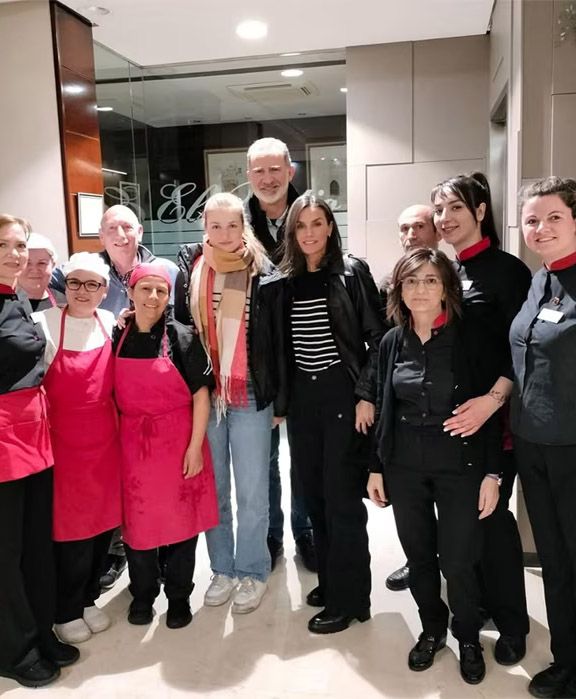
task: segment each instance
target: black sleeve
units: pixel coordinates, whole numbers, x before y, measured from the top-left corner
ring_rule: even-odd
[[[167,327],[168,336],[173,362],[193,394],[205,385],[211,391],[214,387],[214,379],[209,359],[199,338],[190,327],[176,321],[169,321]]]
[[[188,304],[188,295],[189,273],[186,272],[180,267],[176,277],[174,293],[174,318],[181,323],[187,325],[191,325],[193,321],[192,320]]]

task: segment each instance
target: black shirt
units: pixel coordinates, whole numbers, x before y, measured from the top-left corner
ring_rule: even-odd
[[[531,442],[554,445],[576,444],[576,263],[566,268],[553,271],[543,268],[535,274],[527,300],[512,324],[510,333],[515,379],[511,405],[511,425],[513,433]],[[537,318],[542,309],[548,309],[558,322]]]
[[[166,328],[168,343],[168,355],[193,394],[205,385],[210,391],[215,385],[210,363],[199,338],[190,327],[168,317],[166,324]],[[125,358],[144,359],[150,359],[163,356],[163,349],[164,317],[147,333],[140,333],[132,322],[118,356]],[[122,335],[123,331],[116,327],[113,332],[112,343],[115,352]]]
[[[46,341],[40,326],[34,324],[30,317],[31,308],[24,294],[18,295],[4,285],[0,285],[0,395],[13,391],[39,386],[44,376],[44,352]]]
[[[38,312],[46,310],[54,306],[50,297],[39,299],[28,299],[33,312]],[[50,290],[51,293],[55,302],[58,307],[62,307],[67,304],[66,295],[56,290]]]
[[[432,329],[432,337],[423,344],[414,330],[406,332],[395,363],[392,380],[396,402],[397,416],[400,421],[415,426],[440,426],[451,414],[454,403],[453,395],[454,381],[452,366],[452,349],[454,341],[454,328],[452,324]]]

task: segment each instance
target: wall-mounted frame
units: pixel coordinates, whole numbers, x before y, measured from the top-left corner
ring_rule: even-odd
[[[246,173],[247,165],[246,157],[247,149],[218,150],[210,149],[204,151],[205,175],[206,189],[216,187],[211,192],[235,192],[246,185],[247,181],[247,177]]]
[[[103,215],[104,199],[103,195],[79,192],[77,195],[78,219],[78,231],[79,237],[98,237],[101,219]]]
[[[347,171],[346,144],[342,142],[308,143],[306,147],[307,154],[308,188],[328,202],[333,211],[347,211]]]

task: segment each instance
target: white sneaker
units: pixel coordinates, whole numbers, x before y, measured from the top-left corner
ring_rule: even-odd
[[[83,618],[92,633],[98,633],[107,629],[111,624],[111,620],[109,616],[95,605],[84,608]]]
[[[65,643],[74,644],[84,642],[90,639],[92,634],[84,619],[80,618],[61,624],[55,624],[54,629],[61,641]]]
[[[259,606],[263,596],[267,589],[267,583],[250,577],[242,578],[234,591],[233,598],[232,613],[240,614],[252,612]]]
[[[204,598],[204,604],[207,606],[219,606],[225,604],[229,599],[236,585],[236,580],[223,574],[214,574],[211,579],[211,583],[206,592]]]

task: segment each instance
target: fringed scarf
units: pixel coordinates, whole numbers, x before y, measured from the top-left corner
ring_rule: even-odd
[[[251,282],[250,269],[253,258],[252,253],[245,248],[237,252],[226,252],[211,246],[206,241],[203,246],[203,254],[199,257],[192,270],[190,284],[190,309],[202,342],[211,360],[216,383],[216,404],[218,419],[225,413],[228,405],[247,406],[247,389],[248,371],[245,308]],[[214,311],[213,298],[215,280],[217,273],[224,276],[222,294],[218,308]]]

